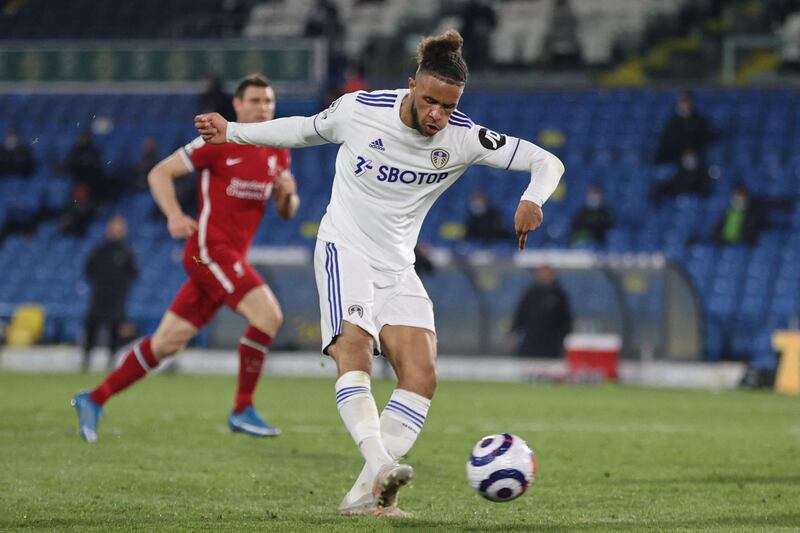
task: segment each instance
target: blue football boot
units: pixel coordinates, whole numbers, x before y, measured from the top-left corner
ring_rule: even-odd
[[[97,426],[103,413],[103,407],[97,404],[90,399],[90,393],[85,391],[75,395],[71,402],[77,413],[79,421],[79,431],[82,438],[86,441],[92,443],[96,442],[97,438]]]
[[[234,432],[242,432],[255,437],[274,437],[280,435],[280,429],[272,426],[262,419],[254,407],[251,405],[238,414],[231,412],[228,421],[229,428]]]

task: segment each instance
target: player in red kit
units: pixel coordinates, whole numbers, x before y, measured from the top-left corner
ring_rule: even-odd
[[[118,366],[94,391],[77,393],[72,402],[78,414],[81,437],[89,442],[97,441],[96,429],[106,401],[155,369],[163,359],[177,353],[207,324],[222,305],[226,305],[245,317],[249,324],[239,344],[240,364],[235,404],[228,421],[231,430],[257,436],[276,436],[281,432],[263,420],[253,406],[253,394],[261,373],[267,351],[283,320],[281,308],[270,288],[246,260],[246,255],[271,195],[281,218],[290,219],[300,205],[295,180],[290,171],[290,155],[287,149],[230,144],[226,145],[211,145],[198,138],[154,166],[148,177],[152,195],[166,217],[170,235],[175,239],[187,238],[182,260],[189,279],[180,289],[154,334],[135,345]],[[259,122],[273,119],[276,96],[268,80],[260,75],[251,75],[239,83],[232,102],[239,122]],[[183,213],[177,200],[173,180],[195,171],[199,174],[199,216],[197,221]]]

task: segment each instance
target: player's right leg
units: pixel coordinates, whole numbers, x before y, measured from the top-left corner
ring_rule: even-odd
[[[365,512],[374,511],[376,502],[383,502],[411,480],[413,469],[406,465],[397,465],[387,451],[381,436],[379,415],[371,390],[372,360],[378,340],[377,330],[373,320],[373,272],[365,258],[353,250],[318,240],[315,253],[315,272],[320,299],[323,352],[333,357],[337,365],[338,377],[335,387],[337,407],[345,426],[353,438],[373,475],[376,491],[371,500],[365,503]],[[343,509],[339,509],[346,514],[355,514]]]
[[[102,415],[104,405],[110,397],[117,394],[144,377],[152,370],[156,368],[161,360],[176,353],[186,345],[213,313],[219,304],[210,305],[190,279],[182,287],[170,308],[163,317],[155,333],[139,342],[124,356],[120,365],[107,376],[105,380],[92,391],[78,393],[71,402],[78,414],[81,438],[89,442],[95,442],[97,438],[97,426]]]
[[[249,325],[240,340],[239,349],[240,365],[234,407],[227,422],[233,432],[242,432],[255,437],[272,437],[280,435],[280,429],[269,424],[258,412],[253,404],[253,398],[272,340],[282,325],[283,315],[277,299],[271,290],[253,270],[251,275],[256,286],[248,290],[242,298],[226,302],[247,319]],[[250,270],[248,264],[246,270]]]

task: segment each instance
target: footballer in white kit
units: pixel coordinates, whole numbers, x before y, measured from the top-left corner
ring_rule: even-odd
[[[543,218],[541,207],[555,189],[565,168],[555,156],[529,142],[478,126],[456,108],[469,74],[462,55],[463,38],[452,29],[442,35],[423,38],[417,50],[418,70],[405,89],[345,94],[324,111],[312,117],[289,117],[258,124],[227,123],[219,114],[197,115],[195,125],[207,143],[229,142],[295,148],[326,143],[339,144],[330,203],[320,225],[315,254],[315,270],[320,300],[323,352],[336,359],[338,376],[334,392],[339,413],[365,461],[362,471],[338,507],[342,514],[407,515],[397,507],[399,490],[411,482],[415,470],[409,465],[398,463],[411,449],[424,425],[437,384],[435,328],[432,304],[413,267],[415,245],[425,216],[437,198],[474,163],[530,173],[530,183],[519,200],[514,223],[522,250],[529,232],[539,227]],[[372,355],[383,352],[397,374],[398,384],[380,415],[371,392]]]
[[[320,298],[322,345],[323,351],[341,331],[341,321],[348,321],[370,333],[374,340],[376,352],[380,351],[379,331],[386,324],[415,326],[435,331],[432,304],[413,267],[415,246],[424,219],[435,200],[473,164],[531,172],[535,179],[522,197],[541,205],[552,192],[560,176],[560,163],[548,152],[526,141],[490,130],[474,123],[464,114],[456,110],[450,115],[447,126],[432,136],[425,136],[401,122],[399,108],[409,89],[347,93],[315,117],[279,119],[269,124],[228,124],[227,137],[230,142],[295,147],[326,143],[339,144],[331,199],[320,225],[315,253],[315,269]],[[281,121],[291,121],[301,137],[298,143],[286,144],[266,131],[284,131]]]

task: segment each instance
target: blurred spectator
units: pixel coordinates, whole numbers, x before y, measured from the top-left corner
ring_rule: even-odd
[[[326,84],[324,91],[324,100],[326,105],[331,102],[341,94],[339,91],[345,81],[345,76],[348,66],[348,61],[344,49],[345,26],[342,24],[336,4],[331,0],[316,0],[315,4],[309,12],[307,19],[304,33],[306,37],[321,38],[326,42],[328,55],[327,60],[328,69]]]
[[[542,59],[545,66],[556,68],[571,67],[579,66],[582,61],[580,45],[578,38],[578,21],[568,0],[556,0],[552,10],[552,14],[549,26],[550,30],[545,39]]]
[[[487,195],[481,191],[476,191],[471,197],[468,208],[468,212],[465,224],[466,228],[465,239],[486,242],[497,240],[513,238],[513,232],[507,231],[503,226],[500,215],[499,210],[491,204]]]
[[[126,302],[130,286],[138,275],[138,268],[135,256],[127,241],[127,224],[124,217],[118,215],[111,218],[106,227],[106,239],[95,247],[90,253],[85,265],[85,275],[91,289],[90,303],[85,319],[85,330],[82,365],[84,372],[89,368],[91,352],[96,343],[98,333],[103,329],[108,330],[110,351],[108,366],[113,367],[113,358],[121,343],[121,338],[131,334],[121,335],[122,331],[131,329],[126,324]]]
[[[685,193],[707,196],[711,193],[712,179],[707,168],[693,149],[686,149],[681,156],[679,170],[668,180],[655,184],[651,192],[651,201],[658,207],[667,196],[673,197]]]
[[[702,166],[705,162],[705,155],[707,147],[716,139],[718,135],[705,116],[696,110],[692,94],[687,91],[683,91],[678,96],[673,114],[662,131],[660,135],[655,161],[661,163],[678,162],[683,156],[687,150],[693,151]]]
[[[600,244],[604,244],[606,240],[606,232],[610,229],[613,224],[613,220],[610,210],[604,202],[604,194],[602,189],[597,185],[592,185],[587,195],[585,204],[576,214],[572,222],[572,243],[577,244],[591,242]]]
[[[364,78],[365,70],[363,64],[359,63],[354,64],[352,62],[348,67],[345,77],[344,83],[340,86],[339,95],[355,92],[369,90]]]
[[[323,37],[328,43],[329,47],[340,49],[342,45],[342,41],[344,34],[344,27],[340,21],[338,9],[335,3],[330,0],[317,0],[314,7],[310,10],[306,20],[305,33],[305,37]]]
[[[0,177],[5,176],[31,176],[35,170],[35,161],[32,153],[29,147],[21,143],[17,130],[9,129],[5,136],[3,145],[0,149]]]
[[[76,143],[69,153],[65,162],[66,169],[72,178],[75,187],[85,186],[89,201],[99,201],[104,198],[107,192],[106,187],[106,178],[102,161],[102,155],[100,150],[94,143],[92,135],[87,129],[80,132]]]
[[[461,14],[463,22],[461,29],[461,34],[464,40],[464,57],[471,70],[478,71],[491,66],[491,36],[497,24],[497,19],[494,8],[490,0],[470,0],[464,7]]]
[[[160,160],[159,148],[156,140],[152,137],[146,137],[142,144],[140,157],[133,167],[131,175],[129,178],[129,186],[136,191],[141,191],[149,189],[147,177],[149,172]]]
[[[521,338],[516,350],[519,356],[555,358],[563,357],[563,339],[572,331],[572,315],[568,297],[558,281],[554,270],[548,266],[542,266],[534,269],[534,281],[522,296],[514,313],[511,331]]]
[[[226,93],[223,88],[222,80],[216,74],[207,74],[203,80],[203,90],[199,96],[199,113],[219,112],[227,121],[236,121],[236,116],[233,107],[232,100],[232,96]]]
[[[62,233],[80,237],[84,236],[95,215],[95,205],[90,198],[89,189],[86,184],[78,184],[73,188],[69,205],[62,212],[60,221]]]
[[[750,195],[745,185],[737,185],[732,192],[729,205],[715,227],[714,234],[715,239],[719,244],[736,245],[743,244],[752,246],[756,244],[760,235],[769,225],[769,211],[773,209],[791,209],[791,199],[778,198],[774,199],[754,197]]]

